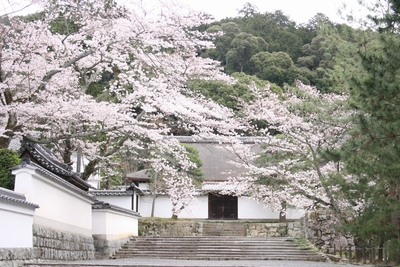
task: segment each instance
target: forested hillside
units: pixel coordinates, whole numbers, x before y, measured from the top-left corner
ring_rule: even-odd
[[[297,24],[281,11],[259,13],[256,6],[247,4],[238,12],[238,16],[196,26],[195,29],[208,35],[210,41],[214,44],[214,48],[203,48],[197,52],[201,57],[208,58],[221,62],[225,73],[234,76],[241,84],[241,78],[246,85],[246,79],[256,79],[272,85],[278,92],[285,84],[293,86],[296,80],[300,80],[305,84],[315,86],[322,92],[330,92],[338,89],[334,78],[331,72],[337,62],[339,48],[345,41],[357,45],[356,36],[358,31],[345,24],[338,24],[331,21],[325,15],[320,13],[310,18],[307,24]],[[245,99],[249,97],[248,90],[238,84],[232,87],[225,83],[216,83],[212,81],[207,85],[201,81],[191,81],[187,84],[191,88],[198,91],[200,86],[202,93],[221,104],[235,109],[237,104],[234,98],[239,96]],[[87,92],[98,98],[107,97],[103,92],[109,81],[115,78],[116,70],[112,72],[103,72],[101,80],[89,84]],[[177,130],[177,134],[191,134]],[[247,74],[254,78],[245,78]]]
[[[323,14],[317,14],[305,24],[297,24],[281,11],[259,13],[256,6],[247,3],[239,12],[237,17],[224,19],[213,23],[201,25],[198,29],[205,32],[215,34],[214,48],[201,51],[201,56],[210,58],[220,61],[227,74],[243,73],[274,84],[281,87],[285,85],[293,85],[296,80],[300,80],[305,84],[315,86],[324,93],[334,90],[334,81],[329,74],[336,62],[335,60],[339,45],[344,41],[351,41],[351,36],[355,30],[346,24],[336,24]]]

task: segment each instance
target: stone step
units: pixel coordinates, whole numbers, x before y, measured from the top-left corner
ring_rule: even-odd
[[[219,236],[217,237],[170,237],[166,238],[156,237],[134,237],[119,251],[115,255],[115,259],[124,259],[129,258],[129,264],[107,263],[108,264],[84,263],[48,263],[26,264],[23,266],[30,267],[70,267],[74,266],[87,267],[103,266],[116,267],[143,267],[144,265],[135,263],[135,259],[147,259],[145,266],[150,267],[166,267],[159,263],[152,264],[151,259],[161,259],[204,262],[207,261],[214,261],[213,266],[218,267],[218,262],[233,260],[234,261],[244,261],[248,267],[251,261],[283,260],[298,261],[325,261],[324,257],[314,251],[296,247],[292,239],[284,238],[264,238],[242,237],[225,237]],[[196,267],[195,263],[180,264],[181,267]]]
[[[158,238],[160,237],[152,238],[145,237],[141,238],[133,238],[123,247],[142,246],[156,246],[161,244],[179,247],[196,246],[204,246],[209,245],[213,247],[226,246],[238,246],[242,247],[251,246],[259,246],[271,248],[274,247],[282,247],[286,248],[291,247],[296,247],[292,240],[288,239],[267,239],[245,238],[213,238],[201,237],[191,238],[187,237],[173,238]]]
[[[184,250],[180,251],[174,250],[176,251],[170,250],[134,250],[120,251],[117,255],[125,258],[130,255],[135,256],[148,255],[170,256],[175,254],[182,255],[208,255],[210,256],[217,255],[215,256],[224,255],[222,256],[231,255],[235,256],[240,255],[279,255],[277,256],[284,255],[311,255],[315,254],[310,252],[304,251],[297,251],[291,250],[281,251],[277,250],[265,251],[266,250],[260,251],[254,250],[250,251],[246,250],[233,250],[228,248],[224,250]]]
[[[186,238],[170,240],[172,239],[143,239],[130,239],[132,240],[123,247],[132,247],[136,246],[145,247],[149,247],[162,245],[174,247],[210,246],[213,247],[229,246],[234,247],[245,247],[249,246],[253,247],[258,246],[266,248],[287,248],[292,247],[297,248],[293,242],[287,241],[275,241],[263,240],[241,239],[234,240],[212,239],[205,239],[207,240],[199,239],[184,239]]]
[[[115,258],[158,258],[171,259],[194,260],[297,260],[322,261],[323,257],[313,251],[300,248],[295,246],[294,241],[286,238],[262,238],[240,237],[225,237],[219,236],[217,237],[137,237],[133,238],[116,253]]]
[[[170,253],[167,255],[158,254],[150,253],[145,254],[129,254],[125,255],[120,253],[116,258],[118,259],[129,258],[138,258],[161,259],[189,260],[242,260],[246,261],[253,260],[272,260],[309,261],[324,261],[324,258],[314,253],[312,254],[268,254],[264,255],[258,254],[250,255],[244,254],[229,254],[211,255],[207,253],[203,254],[196,254]]]
[[[140,258],[148,258],[150,262],[152,258],[153,259],[163,259],[178,260],[201,261],[247,261],[245,262],[252,261],[267,261],[271,260],[286,261],[306,261],[321,262],[326,260],[320,256],[305,255],[305,256],[298,255],[294,256],[276,256],[278,255],[262,256],[249,257],[239,256],[220,256],[216,257],[204,256],[182,256],[170,257],[148,256],[142,256],[141,254]],[[154,266],[152,265],[145,265],[148,266]],[[124,259],[122,257],[118,259]],[[125,257],[128,258],[133,258],[131,257]]]

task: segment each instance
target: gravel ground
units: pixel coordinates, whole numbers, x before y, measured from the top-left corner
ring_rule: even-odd
[[[290,261],[276,261],[272,260],[264,261],[211,261],[181,260],[157,259],[151,259],[130,258],[126,259],[104,260],[93,260],[77,262],[71,262],[72,265],[77,266],[80,264],[87,266],[127,266],[144,267],[148,266],[165,267],[177,267],[181,266],[200,267],[210,266],[217,267],[224,267],[228,266],[237,267],[321,267],[354,267],[355,265],[341,263],[325,262]]]

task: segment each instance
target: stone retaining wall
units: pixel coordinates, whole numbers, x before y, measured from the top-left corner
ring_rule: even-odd
[[[158,236],[162,237],[187,236],[202,236],[202,232],[203,226],[202,222],[193,221],[167,221],[147,220],[143,220],[139,219],[139,233],[143,236]]]
[[[334,215],[332,211],[328,210],[323,210],[319,211],[315,211],[306,213],[304,217],[301,218],[301,223],[302,235],[324,253],[329,253],[333,252],[334,248],[339,249],[347,249],[354,246],[354,238],[350,235],[346,235],[339,231],[338,230],[339,223],[337,219]]]
[[[297,238],[301,236],[301,228],[300,230],[301,225],[299,221],[293,221],[295,222],[277,223],[268,223],[270,222],[264,223],[246,223],[246,236],[259,237],[290,237]]]
[[[109,241],[107,240],[94,238],[94,245],[96,253],[100,253],[102,257],[109,258],[115,255],[115,252],[119,250],[125,244],[129,241],[129,238],[127,238],[119,240]]]
[[[36,253],[36,257],[40,259],[49,260],[87,260],[94,259],[94,241],[92,237],[83,236],[57,231],[49,228],[33,225],[33,245],[37,248]]]
[[[36,262],[36,253],[35,248],[0,248],[0,266],[3,267],[17,267],[21,266],[25,263],[32,263]]]
[[[92,237],[87,237],[58,231],[48,228],[35,225],[33,227],[33,248],[4,248],[0,249],[0,267],[17,267],[21,266],[25,263],[33,263],[62,260],[60,261],[85,260],[94,259],[94,242]]]
[[[203,236],[203,222],[199,221],[161,221],[145,219],[141,219],[139,222],[140,235],[145,236],[158,236],[162,237],[177,236]],[[292,222],[281,223],[265,222],[244,222],[246,229],[246,236],[263,237],[280,237],[284,236],[297,238],[301,236],[300,223],[299,221],[294,221]],[[241,223],[236,221],[235,223]]]

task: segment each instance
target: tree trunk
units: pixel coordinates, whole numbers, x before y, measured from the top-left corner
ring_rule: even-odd
[[[9,146],[10,142],[10,138],[6,137],[0,137],[0,148],[5,149],[7,149]]]
[[[157,195],[157,173],[155,173],[154,177],[154,181],[153,181],[154,183],[153,198],[152,204],[151,217],[154,217],[155,204]]]
[[[279,222],[284,223],[282,222],[286,222],[286,210],[287,206],[285,201],[283,204],[282,202],[282,209],[279,214]]]
[[[110,189],[110,181],[109,177],[106,177],[105,180],[105,189],[108,190]]]
[[[70,139],[66,139],[63,143],[64,143],[64,150],[62,152],[62,156],[64,163],[68,163],[72,162],[71,158],[73,149],[73,145]]]
[[[156,192],[153,192],[152,208],[151,211],[151,217],[154,217],[155,204],[156,198]]]
[[[93,159],[95,160],[91,160],[86,166],[81,178],[84,180],[88,180],[89,176],[94,173],[96,169],[96,167],[99,161],[98,159]]]
[[[8,148],[11,140],[14,135],[14,131],[19,129],[20,127],[17,126],[17,119],[16,115],[12,112],[8,112],[8,116],[7,125],[6,124],[5,129],[6,131],[5,136],[0,137],[0,148]],[[6,103],[8,104],[9,100],[7,100],[7,90],[4,95],[5,95],[6,99]]]

